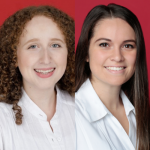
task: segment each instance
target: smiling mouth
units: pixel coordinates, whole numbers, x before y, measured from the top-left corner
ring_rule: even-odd
[[[116,71],[124,70],[126,67],[121,67],[123,66],[119,67],[113,67],[107,66],[109,67],[104,67],[109,70]]]
[[[56,69],[54,68],[47,70],[42,70],[34,69],[34,71],[36,71],[38,73],[44,74],[48,74],[54,71]]]

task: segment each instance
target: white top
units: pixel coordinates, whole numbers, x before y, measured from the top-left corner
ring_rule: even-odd
[[[75,148],[75,111],[74,98],[69,95],[69,94],[65,92],[60,90],[57,87],[57,99],[56,112],[50,122],[51,125],[53,129],[53,133],[48,122],[46,114],[31,100],[25,92],[23,89],[23,95],[18,104],[21,106],[22,110],[23,117],[23,121],[21,125],[16,125],[15,121],[15,117],[14,113],[12,109],[12,105],[0,102],[0,150],[74,150]]]
[[[131,150],[135,150],[136,144],[136,127],[135,110],[133,106],[122,90],[120,94],[120,95],[122,99],[126,114],[127,117],[129,122],[129,134],[128,136],[124,129],[120,123],[110,112],[105,106],[100,99],[96,93],[89,79],[87,79],[80,88],[75,95],[76,111],[75,110],[76,120],[76,126],[77,142],[76,144],[77,150]]]

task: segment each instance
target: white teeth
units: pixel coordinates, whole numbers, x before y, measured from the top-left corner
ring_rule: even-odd
[[[52,72],[54,69],[46,70],[36,70],[35,68],[35,71],[40,73],[45,74]]]
[[[106,67],[107,69],[116,71],[123,70],[125,68],[123,67]]]

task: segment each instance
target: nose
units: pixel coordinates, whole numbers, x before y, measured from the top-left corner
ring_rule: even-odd
[[[45,64],[49,64],[51,61],[51,55],[49,53],[48,49],[44,48],[43,48],[40,55],[40,59],[41,63]]]
[[[112,52],[111,61],[121,62],[124,61],[124,57],[121,49],[119,48],[115,48]]]

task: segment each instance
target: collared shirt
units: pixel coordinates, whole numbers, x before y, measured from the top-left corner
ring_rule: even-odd
[[[76,126],[77,142],[76,144],[77,150],[84,150],[82,149],[91,150],[135,150],[136,144],[136,127],[135,110],[133,106],[123,91],[119,92],[125,109],[125,112],[129,122],[129,134],[128,136],[124,129],[120,123],[111,113],[105,106],[100,99],[96,93],[89,79],[87,79],[80,88],[75,95],[76,111],[75,115],[76,117]]]
[[[31,100],[25,92],[23,89],[23,94],[21,99],[19,101],[18,105],[21,106],[22,110],[23,117],[22,124],[20,125],[16,125],[15,121],[15,117],[14,113],[12,109],[12,105],[4,103],[0,103],[0,150],[74,150],[75,148],[75,113],[74,98],[70,96],[67,92],[61,91],[61,90],[57,88],[57,98],[56,111],[53,117],[50,121],[50,123],[47,121],[47,117],[45,113]],[[50,125],[53,129],[53,131],[51,130]]]

